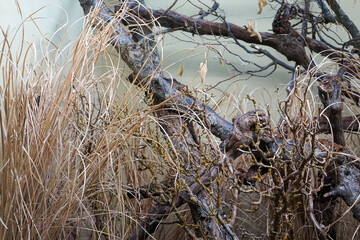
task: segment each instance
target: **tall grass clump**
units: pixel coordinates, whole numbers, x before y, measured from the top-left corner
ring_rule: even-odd
[[[141,103],[143,94],[133,86],[125,83],[123,66],[118,56],[107,50],[109,34],[95,31],[90,21],[76,42],[69,56],[64,59],[62,48],[47,49],[39,61],[32,54],[33,46],[26,47],[23,43],[23,53],[16,55],[9,34],[2,32],[4,39],[1,46],[0,62],[3,79],[0,90],[1,151],[0,164],[0,239],[69,239],[83,237],[98,239],[122,239],[134,229],[136,222],[133,216],[146,209],[147,202],[141,205],[135,200],[129,201],[126,194],[128,189],[147,182],[149,177],[139,169],[138,159],[145,155],[150,156],[154,162],[158,157],[149,146],[149,142],[157,141],[159,132],[153,129],[156,123],[149,115],[155,110]],[[99,67],[103,73],[97,74]],[[52,46],[50,41],[47,46]]]

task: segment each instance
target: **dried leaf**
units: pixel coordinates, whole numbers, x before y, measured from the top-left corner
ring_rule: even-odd
[[[262,38],[260,34],[258,32],[256,28],[256,21],[252,21],[254,22],[248,22],[247,29],[247,31],[251,33],[250,36],[251,37],[257,37],[260,42],[262,42]]]
[[[261,14],[263,9],[263,6],[264,8],[267,4],[267,0],[259,0],[258,4],[259,8],[259,12],[258,10],[257,14]]]
[[[206,61],[202,63],[200,63],[199,73],[201,78],[202,85],[203,84],[204,84],[207,72],[208,71],[207,66],[207,61]]]
[[[177,74],[178,76],[182,76],[184,71],[184,67],[182,64],[178,69]]]

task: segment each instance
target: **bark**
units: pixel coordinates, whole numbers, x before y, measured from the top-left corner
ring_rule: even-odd
[[[342,129],[346,131],[353,132],[359,132],[360,130],[360,124],[359,126],[360,119],[360,115],[355,115],[357,116],[352,116],[342,117],[341,122]],[[318,128],[320,132],[325,133],[330,133],[331,131],[331,125],[326,117],[321,117],[318,119],[316,119],[314,120],[318,122]]]
[[[235,159],[242,154],[242,147],[248,148],[253,142],[257,142],[259,140],[257,136],[258,131],[256,130],[258,129],[267,127],[269,123],[269,119],[263,111],[251,111],[245,114],[237,116],[233,118],[233,125],[234,127],[230,136],[222,142],[220,146],[223,150],[230,158]],[[261,134],[261,138],[265,140],[265,134]]]
[[[360,222],[360,206],[359,202],[360,198],[360,189],[359,180],[360,172],[359,168],[351,164],[354,160],[354,159],[341,153],[336,157],[336,161],[339,167],[337,171],[338,176],[337,183],[334,189],[325,195],[325,197],[332,196],[341,197],[350,208],[353,213],[353,217]]]

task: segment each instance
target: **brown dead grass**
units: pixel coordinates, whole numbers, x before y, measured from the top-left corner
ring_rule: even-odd
[[[8,34],[3,33],[5,39],[1,46],[2,52],[0,63],[4,80],[0,89],[1,110],[0,114],[1,128],[0,184],[0,239],[69,239],[84,236],[99,238],[123,239],[136,225],[136,212],[146,211],[146,205],[133,200],[129,201],[126,196],[127,188],[148,182],[147,174],[139,173],[136,159],[138,155],[149,151],[148,146],[139,132],[143,135],[153,130],[154,121],[148,117],[153,109],[137,103],[142,101],[138,90],[133,86],[124,83],[122,67],[116,57],[106,50],[107,44],[106,36],[95,32],[90,23],[77,41],[70,57],[60,63],[56,60],[59,55],[48,56],[35,63],[30,53],[31,47],[20,54],[22,58],[16,59]],[[95,72],[100,56],[108,67],[104,74],[99,76]],[[125,89],[118,95],[120,86]],[[155,135],[147,134],[150,139]]]

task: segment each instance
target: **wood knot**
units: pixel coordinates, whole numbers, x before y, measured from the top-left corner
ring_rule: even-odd
[[[257,140],[261,131],[259,130],[265,129],[269,124],[269,120],[267,116],[264,111],[258,110],[253,110],[255,111],[250,111],[244,114],[238,115],[232,119],[233,123],[233,129],[229,138],[224,140],[220,145],[220,148],[224,150],[228,156],[234,159],[241,155],[241,148],[249,146],[252,142]],[[263,133],[267,133],[270,131],[263,131]]]
[[[276,14],[272,23],[273,32],[277,34],[287,34],[291,33],[292,29],[292,27],[290,21],[291,19],[295,18],[297,14],[297,10],[295,6],[284,3],[278,10]]]

